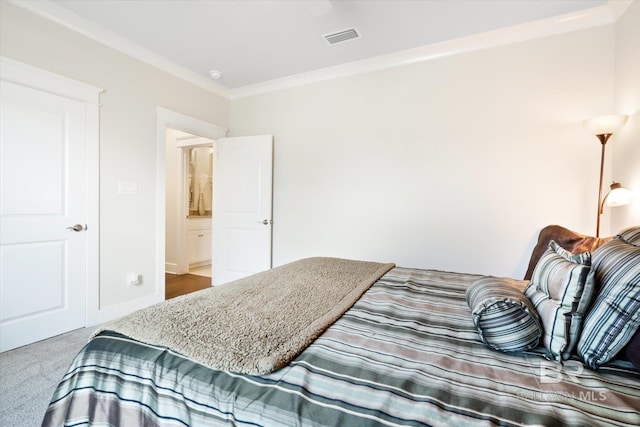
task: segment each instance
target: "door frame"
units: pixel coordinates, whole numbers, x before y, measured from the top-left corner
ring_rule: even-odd
[[[165,153],[166,147],[166,129],[169,128],[181,131],[197,136],[214,140],[225,137],[228,129],[196,118],[161,107],[156,107],[157,117],[156,176],[156,275],[157,279],[156,288],[156,295],[159,299],[164,300],[165,286],[165,269],[166,255],[165,251],[166,239],[165,229],[166,213],[166,157]]]
[[[105,90],[88,84],[0,55],[0,78],[5,81],[82,102],[85,106],[86,182],[86,253],[85,274],[86,304],[85,326],[93,325],[98,323],[100,307],[99,302],[100,285],[99,268],[99,244],[100,240],[99,223],[99,201],[100,197],[99,174],[99,142],[100,94]]]
[[[177,198],[181,204],[178,209],[177,232],[177,266],[178,274],[189,273],[188,249],[187,240],[188,235],[187,226],[187,218],[189,213],[186,207],[188,188],[188,184],[187,180],[188,174],[188,159],[187,155],[190,148],[201,147],[211,147],[215,158],[216,145],[214,140],[206,138],[209,141],[203,141],[204,137],[196,136],[198,137],[178,141],[177,147],[180,151],[177,177],[178,181],[178,194]]]

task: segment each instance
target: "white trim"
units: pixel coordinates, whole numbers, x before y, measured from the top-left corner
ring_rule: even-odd
[[[175,223],[176,227],[176,256],[177,270],[178,274],[183,274],[188,273],[189,269],[188,260],[188,254],[189,246],[187,240],[187,226],[186,219],[188,215],[188,209],[185,205],[185,195],[188,190],[186,188],[188,184],[185,179],[185,165],[188,161],[186,157],[188,152],[182,147],[176,147],[179,151],[177,158],[176,170],[177,172],[174,178],[176,180],[177,198],[179,204],[177,214],[177,218]]]
[[[178,268],[177,264],[173,263],[165,263],[165,272],[168,273],[174,274],[178,274]]]
[[[498,46],[604,25],[615,23],[631,4],[634,0],[609,0],[606,5],[558,16],[438,43],[318,70],[233,89],[227,88],[166,58],[159,55],[89,21],[48,0],[17,1],[11,0],[15,4],[117,50],[227,99],[235,99],[278,90],[409,64],[458,54]]]
[[[158,126],[161,121],[164,126],[162,130],[162,135],[157,135],[162,137],[162,148],[164,149],[165,139],[164,128],[168,127],[177,130],[194,135],[207,138],[214,140],[220,138],[225,137],[228,129],[220,126],[161,107],[156,107],[157,113],[157,120]]]
[[[460,38],[361,60],[256,84],[242,87],[231,90],[231,100],[313,83],[411,64],[493,47],[511,44],[533,39],[614,23],[634,0],[609,0],[608,4],[590,9],[504,28]]]
[[[609,0],[605,7],[608,7],[613,16],[616,22],[626,11],[630,7],[634,0]]]
[[[209,138],[199,137],[193,138],[179,139],[176,144],[177,148],[181,148],[186,147],[184,148],[202,147],[211,146],[215,142]]]
[[[153,294],[151,295],[142,297],[137,299],[131,300],[101,308],[93,319],[93,322],[86,326],[94,326],[116,319],[136,311],[158,303],[164,300],[164,295],[158,300],[157,295]]]
[[[84,18],[48,0],[39,0],[21,1],[11,0],[12,3],[66,27],[96,41],[173,75],[183,80],[228,99],[230,95],[229,89],[213,81],[209,78],[188,69],[131,41]]]
[[[86,104],[86,163],[87,171],[86,192],[87,213],[87,297],[86,326],[97,325],[100,312],[100,254],[99,250],[100,244],[100,126],[99,122],[100,116],[99,105]]]
[[[0,56],[0,62],[1,78],[5,81],[67,98],[76,100],[88,104],[99,105],[99,96],[103,89],[30,65],[5,56]]]
[[[99,247],[100,240],[99,209],[100,198],[99,151],[100,142],[99,125],[100,116],[99,107],[99,97],[103,89],[80,82],[0,55],[0,78],[5,81],[85,103],[86,176],[86,260],[85,285],[86,293],[85,326],[94,325],[99,317],[100,270]]]
[[[166,266],[165,262],[166,254],[165,247],[166,235],[165,231],[166,213],[166,129],[169,128],[182,131],[196,136],[215,140],[226,136],[227,129],[211,123],[157,106],[156,145],[156,241],[156,278],[157,276],[155,295],[160,301],[164,299],[165,291],[165,283],[164,276]],[[182,161],[182,155],[179,160]]]

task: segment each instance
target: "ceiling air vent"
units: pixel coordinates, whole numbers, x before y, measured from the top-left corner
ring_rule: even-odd
[[[350,40],[357,39],[361,37],[359,32],[358,32],[357,28],[353,27],[347,29],[327,34],[321,36],[326,40],[329,45],[332,45],[344,42]]]

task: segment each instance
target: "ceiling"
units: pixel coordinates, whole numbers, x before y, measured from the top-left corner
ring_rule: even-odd
[[[83,18],[143,48],[210,79],[210,70],[218,70],[223,75],[216,83],[228,89],[235,89],[348,63],[526,23],[578,12],[607,4],[607,0],[363,0],[356,1],[328,0],[161,0],[52,0],[56,5]],[[321,36],[352,27],[358,28],[361,38],[331,45]]]

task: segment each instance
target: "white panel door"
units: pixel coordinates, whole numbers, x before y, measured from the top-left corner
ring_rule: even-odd
[[[213,285],[218,285],[250,275],[271,268],[272,212],[272,176],[273,144],[271,135],[225,138],[217,140],[215,144],[216,152],[213,169],[212,278]]]
[[[7,350],[71,330],[85,326],[86,296],[86,234],[84,230],[86,218],[86,180],[85,103],[3,81],[1,85],[0,132],[0,351]],[[77,231],[68,228],[77,224],[83,228]]]

